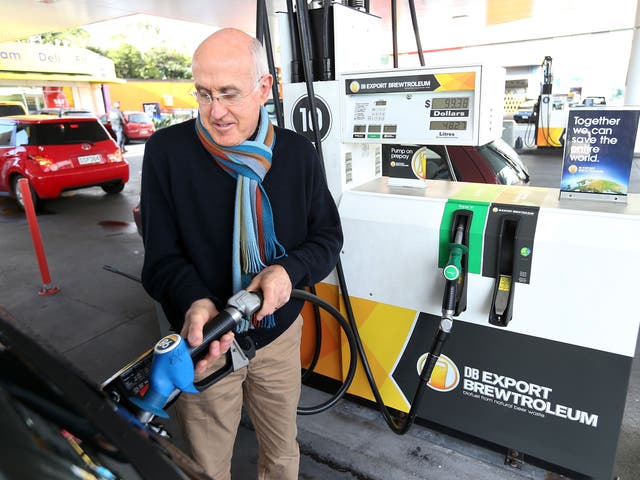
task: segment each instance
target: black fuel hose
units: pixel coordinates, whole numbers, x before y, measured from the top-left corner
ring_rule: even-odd
[[[291,44],[291,77],[290,79],[291,83],[298,83],[304,80],[300,62],[300,47],[298,29],[293,7],[293,0],[287,0],[287,17],[289,28],[289,33]]]
[[[317,79],[324,81],[328,81],[333,79],[332,72],[333,68],[331,56],[329,39],[330,33],[329,23],[330,0],[325,0],[323,4],[322,15],[322,50],[319,61]]]
[[[316,333],[315,338],[315,347],[313,356],[311,361],[303,374],[301,378],[302,382],[306,380],[314,370],[317,363],[319,359],[321,346],[322,342],[322,327],[320,313],[320,309],[316,303],[313,303],[314,316],[315,330]],[[315,288],[312,284],[309,288],[310,294],[317,295]]]
[[[397,28],[397,0],[391,0],[391,10],[392,40],[393,62],[394,69],[399,67],[398,55]]]
[[[274,108],[277,122],[279,127],[284,127],[284,115],[280,101],[279,82],[279,76],[275,65],[269,22],[266,13],[263,18],[264,30],[264,45],[267,55],[269,69],[273,76],[272,89],[272,96],[274,104]],[[260,2],[264,2],[264,0],[260,0]]]
[[[352,329],[347,321],[337,309],[321,298],[306,291],[302,290],[294,289],[291,294],[291,298],[310,302],[331,314],[340,324],[346,335],[349,345],[350,354],[349,367],[346,377],[342,385],[334,395],[327,401],[312,407],[298,407],[297,411],[298,415],[310,415],[319,413],[330,408],[343,397],[352,382],[356,372],[357,360],[356,352],[357,352],[356,340]]]
[[[326,170],[322,148],[322,141],[317,114],[318,109],[313,84],[313,73],[312,68],[313,64],[312,60],[309,56],[312,49],[311,44],[311,30],[308,15],[308,8],[305,0],[296,0],[298,28],[300,43],[302,47],[301,54],[302,63],[310,109],[312,113],[311,120],[315,142],[314,140],[314,145],[319,156],[323,174],[326,179]]]
[[[414,0],[409,0],[409,4],[411,17],[418,54],[420,62],[420,65],[424,67],[425,65],[424,53],[422,47],[419,30],[415,5]]]
[[[266,7],[265,0],[257,0],[256,5],[256,38],[263,44],[264,30],[264,18],[266,18]]]
[[[413,398],[408,414],[400,413],[398,420],[394,419],[385,405],[377,386],[359,335],[348,292],[341,262],[338,262],[336,269],[348,319],[365,374],[379,409],[384,419],[393,432],[400,435],[405,434],[412,425],[414,421],[433,369],[440,355],[442,347],[448,335],[448,331],[443,330],[442,325],[437,334],[429,351],[429,355],[421,372],[420,381]],[[453,288],[453,298],[455,299],[456,282],[449,282],[453,285],[448,285],[448,290]],[[446,296],[451,297],[449,291]]]

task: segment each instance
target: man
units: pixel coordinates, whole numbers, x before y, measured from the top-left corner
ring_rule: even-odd
[[[113,130],[116,135],[116,142],[120,148],[123,153],[126,152],[125,146],[125,142],[124,125],[126,122],[123,112],[120,109],[120,101],[115,101],[110,112],[110,123]]]
[[[194,53],[192,67],[199,109],[199,118],[157,131],[147,142],[143,164],[141,206],[145,256],[142,278],[145,289],[162,304],[173,326],[194,346],[201,342],[203,325],[223,308],[227,299],[239,289],[262,290],[264,301],[247,332],[258,349],[248,367],[230,375],[198,395],[182,394],[175,406],[193,456],[215,480],[229,479],[233,446],[243,403],[253,422],[259,443],[258,479],[298,479],[299,450],[296,438],[296,411],[300,393],[300,373],[301,301],[289,300],[291,291],[322,280],[335,267],[343,240],[337,209],[327,187],[320,162],[313,146],[299,134],[271,125],[264,105],[269,96],[273,80],[268,71],[265,53],[259,42],[237,29],[222,29],[204,40]],[[229,335],[211,345],[207,357],[196,365],[197,380],[218,368],[224,359],[217,357],[228,349],[233,336]]]

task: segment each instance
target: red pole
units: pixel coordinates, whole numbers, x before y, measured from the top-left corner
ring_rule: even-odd
[[[51,280],[42,241],[39,227],[36,216],[28,180],[26,178],[22,178],[17,182],[22,196],[25,213],[27,218],[32,239],[40,270],[43,285],[38,294],[41,296],[56,294],[61,288],[51,285]]]

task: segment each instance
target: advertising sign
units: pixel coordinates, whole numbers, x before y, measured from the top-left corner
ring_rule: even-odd
[[[157,121],[161,120],[161,113],[160,104],[155,102],[142,103],[144,112],[152,118]]]
[[[55,86],[43,86],[43,93],[45,101],[45,108],[69,108],[69,102],[63,90],[63,87]]]
[[[624,411],[627,384],[632,358],[503,330],[497,336],[493,329],[463,321],[455,323],[455,332],[446,343],[446,353],[438,359],[418,413],[419,417],[513,449],[523,453],[599,479],[612,478],[619,433]],[[420,312],[410,337],[392,373],[392,377],[409,403],[412,398],[427,354],[425,339],[433,338],[440,322],[439,316]]]
[[[579,108],[570,110],[565,135],[565,142],[560,193],[560,198],[600,200],[618,202],[626,202],[640,110],[630,109]]]
[[[436,168],[436,162],[430,160],[431,152],[427,147],[415,145],[390,145],[382,144],[382,175],[389,177],[388,184],[400,186],[426,187],[424,179],[434,179],[434,172],[430,171]],[[450,177],[447,170],[447,179],[451,178]]]

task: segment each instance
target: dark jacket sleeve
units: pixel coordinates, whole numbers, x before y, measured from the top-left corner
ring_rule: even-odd
[[[173,327],[179,329],[184,321],[184,314],[195,300],[207,298],[217,301],[200,277],[195,267],[184,254],[176,211],[171,194],[171,165],[167,154],[158,138],[151,137],[146,143],[142,169],[141,204],[142,231],[145,253],[142,275],[143,286],[150,296],[161,303]]]
[[[287,249],[287,256],[273,262],[282,265],[288,273],[294,288],[312,285],[324,279],[333,269],[337,263],[343,242],[343,235],[338,211],[327,185],[321,162],[313,146],[305,140],[306,145],[305,152],[311,160],[310,169],[307,173],[305,194],[306,198],[306,237],[303,242],[293,248]]]

